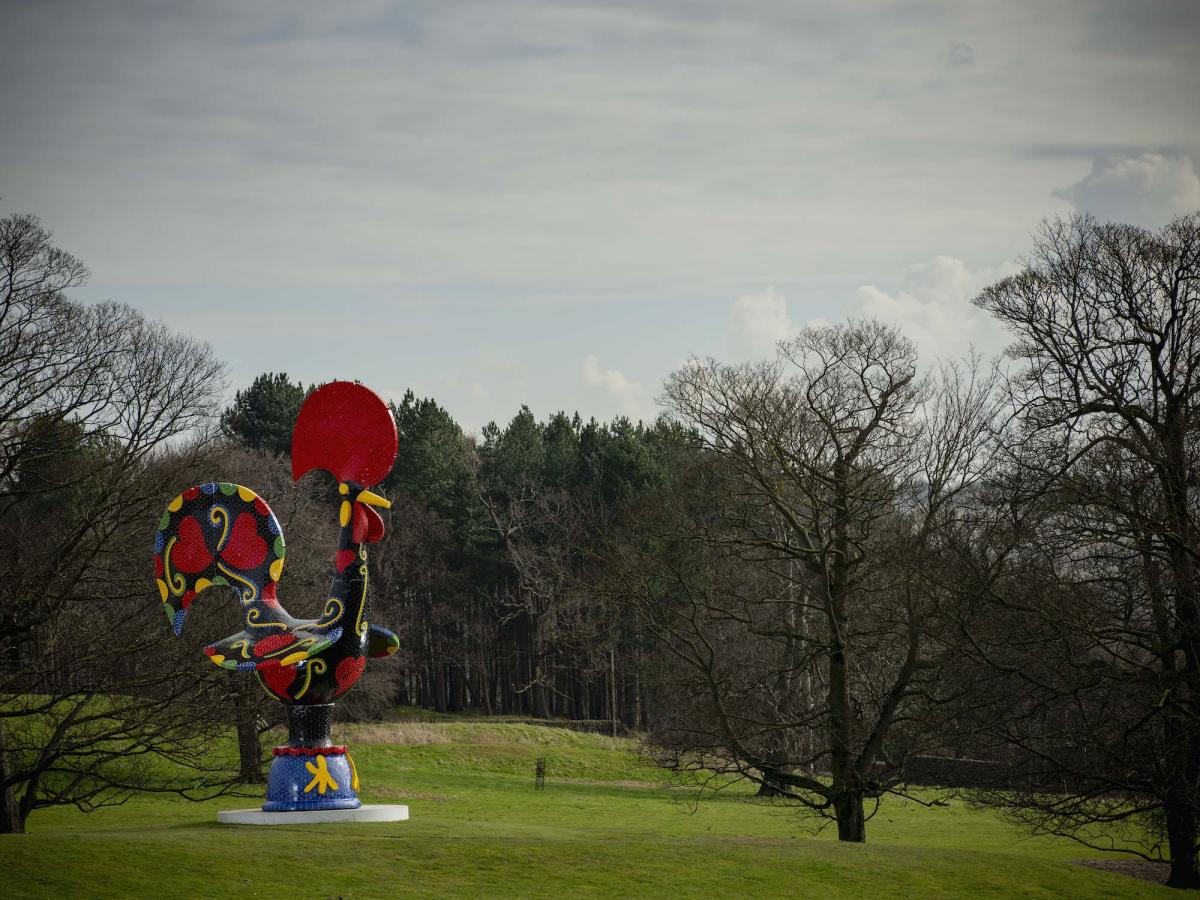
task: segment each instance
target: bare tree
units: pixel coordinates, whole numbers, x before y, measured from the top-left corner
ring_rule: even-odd
[[[1000,510],[987,539],[965,554],[981,595],[993,598],[992,613],[1024,628],[1021,645],[1001,632],[976,641],[978,653],[1021,685],[1025,704],[999,718],[1001,737],[1029,764],[1067,789],[1055,795],[1009,792],[990,798],[1039,829],[1095,841],[1127,822],[1151,837],[1147,851],[1160,853],[1154,834],[1164,835],[1172,864],[1170,885],[1200,888],[1196,857],[1200,835],[1200,584],[1197,580],[1197,492],[1200,457],[1200,214],[1178,219],[1158,233],[1079,217],[1045,224],[1022,271],[984,290],[975,302],[998,317],[1018,338],[1009,353],[1027,365],[1011,382],[1018,433]]]
[[[919,559],[958,498],[977,480],[986,451],[993,381],[972,370],[947,369],[939,380],[919,377],[914,347],[889,326],[866,321],[802,331],[772,362],[726,366],[711,361],[694,363],[672,374],[666,389],[669,410],[702,436],[707,452],[719,462],[713,511],[694,510],[691,526],[702,540],[685,564],[668,563],[669,578],[644,581],[642,597],[650,596],[650,624],[690,675],[693,725],[682,721],[669,742],[693,754],[696,764],[744,774],[836,821],[840,840],[865,841],[865,801],[902,788],[904,758],[918,746],[917,709],[936,701],[936,675],[946,652],[932,636],[939,606],[921,581]]]
[[[209,682],[180,671],[163,652],[170,631],[145,622],[148,615],[160,620],[146,573],[147,537],[167,495],[163,478],[175,463],[163,455],[166,448],[202,431],[223,388],[223,369],[206,346],[176,335],[120,305],[80,306],[63,295],[87,276],[81,263],[53,246],[50,234],[30,215],[0,219],[0,658],[0,798],[0,831],[20,831],[31,811],[47,804],[70,803],[84,808],[122,800],[132,790],[220,789],[227,776],[205,755],[214,706]],[[154,764],[164,758],[184,768]]]

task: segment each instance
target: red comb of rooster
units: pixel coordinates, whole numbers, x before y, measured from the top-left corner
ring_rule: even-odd
[[[398,436],[394,419],[385,402],[371,390],[358,383],[335,381],[316,389],[304,401],[294,427],[291,450],[292,470],[294,481],[315,468],[325,469],[340,481],[353,481],[367,488],[381,482],[392,468],[398,449]]]

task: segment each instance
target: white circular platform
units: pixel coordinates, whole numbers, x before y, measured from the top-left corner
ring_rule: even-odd
[[[282,825],[357,822],[391,822],[408,820],[409,813],[407,805],[381,804],[367,804],[356,809],[295,811],[287,812],[266,812],[258,808],[219,811],[217,817],[219,823],[243,825]]]

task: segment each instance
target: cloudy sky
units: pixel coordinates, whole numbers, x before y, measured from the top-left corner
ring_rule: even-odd
[[[692,354],[733,360],[759,355],[803,324],[868,313],[900,323],[930,354],[1001,348],[1004,338],[966,302],[981,285],[1012,270],[1040,219],[1077,210],[1152,227],[1200,206],[1200,4],[1189,0],[1085,0],[1052,2],[634,2],[181,2],[0,0],[0,213],[35,212],[94,273],[81,299],[119,299],[211,342],[231,368],[231,388],[273,369],[304,381],[355,377],[393,397],[409,387],[440,400],[468,429],[509,417],[523,401],[540,415],[561,408],[598,416],[653,416],[661,378]]]

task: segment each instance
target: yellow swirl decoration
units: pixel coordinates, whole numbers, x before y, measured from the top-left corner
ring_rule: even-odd
[[[163,556],[164,576],[173,596],[179,596],[183,594],[186,588],[186,580],[183,575],[177,572],[173,574],[170,569],[170,557],[171,551],[178,538],[177,536],[172,536],[167,545]]]
[[[363,615],[366,605],[366,598],[368,587],[368,566],[364,563],[359,570],[362,580],[362,592],[358,608],[358,614],[356,622],[356,632],[360,638],[367,633],[369,626],[367,622],[363,620]]]
[[[344,612],[344,607],[341,601],[337,598],[329,598],[326,605],[323,616],[319,621],[308,627],[310,629],[331,627],[339,622]]]
[[[279,628],[286,632],[288,628],[286,624],[279,622],[267,622],[263,623],[258,621],[261,617],[261,609],[254,608],[247,611],[246,616],[246,621],[251,627],[258,628]]]
[[[258,597],[258,590],[257,585],[241,576],[229,568],[222,562],[218,561],[217,566],[220,571],[227,576],[243,586],[241,593],[242,600],[244,604],[249,604],[255,601]]]
[[[228,512],[224,507],[218,506],[213,506],[209,512],[209,516],[210,522],[214,525],[222,525],[222,533],[217,545],[217,552],[222,550],[228,538],[229,533],[230,517]]]
[[[310,658],[303,668],[305,675],[305,681],[303,686],[292,698],[297,700],[301,699],[310,687],[312,677],[315,669],[316,674],[322,674],[327,670],[327,665],[322,659],[316,658]]]
[[[249,647],[250,643],[248,639],[242,639],[231,644],[230,647],[231,650],[235,649],[240,650],[243,659],[250,659]]]
[[[308,652],[306,648],[310,647],[317,642],[317,637],[309,637],[292,643],[272,652],[265,654],[264,659],[283,656],[280,660],[280,666],[293,665],[308,657]]]

